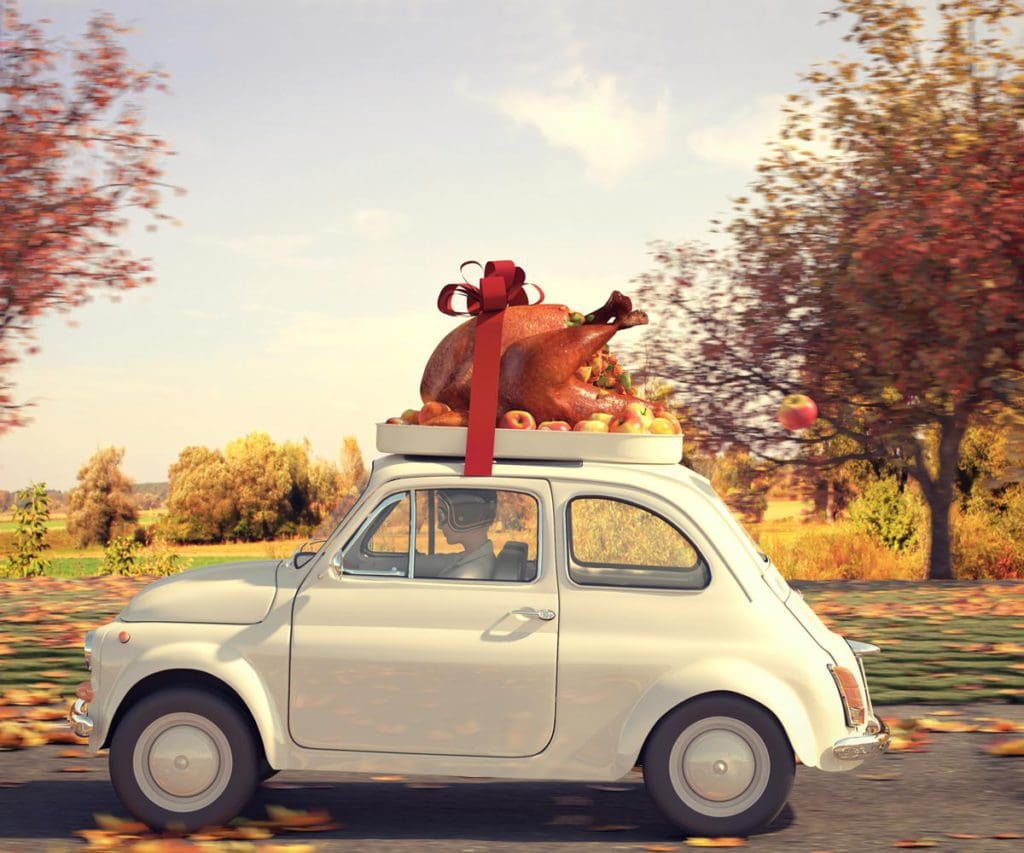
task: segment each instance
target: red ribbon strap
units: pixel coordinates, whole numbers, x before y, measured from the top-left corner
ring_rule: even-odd
[[[438,307],[441,312],[453,316],[476,316],[476,323],[465,466],[465,476],[488,476],[492,473],[494,443],[496,427],[503,316],[506,307],[530,304],[525,289],[525,272],[510,260],[487,262],[478,288],[468,283],[446,285],[439,294]],[[456,311],[451,303],[456,294],[462,295],[467,303],[465,311]],[[544,295],[538,286],[532,285],[540,293],[537,302],[543,301]],[[474,262],[465,262],[463,267]]]

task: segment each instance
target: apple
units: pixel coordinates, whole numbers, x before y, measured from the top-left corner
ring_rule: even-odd
[[[642,401],[628,403],[625,409],[625,413],[631,413],[641,420],[645,430],[649,427],[655,417],[654,411],[650,405]]]
[[[613,420],[609,426],[609,431],[613,433],[629,433],[638,434],[646,432],[647,427],[642,419],[632,412],[628,412]]]
[[[611,413],[599,412],[595,412],[590,415],[588,419],[601,421],[607,425],[611,423],[615,416]]]
[[[593,419],[584,420],[577,422],[573,428],[574,431],[589,432],[599,432],[606,433],[610,430],[608,424],[605,420]]]
[[[677,418],[668,411],[663,410],[656,413],[656,416],[648,428],[648,432],[659,434],[682,434],[681,426]],[[668,429],[664,429],[667,423]]]
[[[407,424],[419,424],[419,416],[420,410],[416,409],[408,408],[401,414],[400,419]]]
[[[649,433],[659,435],[673,435],[681,433],[678,425],[673,423],[667,419],[659,416],[653,420],[648,430]]]
[[[785,429],[793,431],[808,428],[818,416],[817,406],[811,398],[802,394],[790,394],[785,397],[778,411],[777,416],[779,422]]]
[[[526,411],[520,410],[509,410],[499,420],[498,427],[507,429],[532,430],[537,428],[536,422],[532,414]]]
[[[563,420],[555,420],[553,421],[542,421],[537,427],[538,430],[551,431],[572,431],[572,426],[567,422]]]
[[[399,417],[391,417],[386,420],[386,424],[406,424],[406,422],[403,418]]]
[[[431,401],[424,404],[417,414],[417,423],[423,424],[441,414],[451,411],[451,407],[438,401]]]

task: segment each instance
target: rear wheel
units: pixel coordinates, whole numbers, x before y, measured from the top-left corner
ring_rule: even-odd
[[[665,817],[685,831],[702,836],[746,835],[770,822],[785,805],[795,776],[795,760],[789,741],[775,718],[762,708],[736,696],[709,696],[689,703],[668,714],[656,726],[645,750],[644,777],[648,792]]]
[[[164,689],[143,699],[126,713],[112,737],[109,761],[111,780],[121,802],[135,817],[155,829],[193,830],[222,824],[238,815],[253,793],[259,777],[259,755],[248,720],[225,698],[194,688]]]

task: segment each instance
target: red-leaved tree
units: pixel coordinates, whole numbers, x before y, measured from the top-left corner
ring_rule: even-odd
[[[42,316],[80,306],[98,289],[123,290],[150,282],[149,265],[119,244],[132,208],[147,211],[156,219],[168,218],[158,211],[162,156],[168,153],[164,141],[143,131],[139,99],[149,88],[163,89],[162,72],[135,67],[118,40],[127,31],[106,14],[92,18],[80,45],[64,48],[45,35],[45,22],[33,23],[22,20],[16,1],[0,0],[0,433],[22,422],[21,407],[14,398],[11,370],[24,354],[34,352],[33,331]]]
[[[925,39],[919,11],[904,0],[841,0],[838,15],[851,20],[851,55],[804,76],[814,94],[789,96],[782,133],[760,165],[751,200],[738,199],[736,216],[725,230],[733,242],[727,250],[661,246],[643,296],[664,333],[652,364],[655,373],[675,380],[679,399],[713,436],[775,456],[823,466],[858,459],[887,462],[918,482],[931,511],[929,578],[951,579],[950,518],[959,449],[969,422],[1008,406],[1020,407],[1024,375],[1024,53],[1007,26],[1019,26],[1024,11],[1016,0],[948,0],[940,4],[941,28],[936,39]],[[783,394],[804,391],[817,400],[822,418],[814,428],[789,438],[771,417]]]

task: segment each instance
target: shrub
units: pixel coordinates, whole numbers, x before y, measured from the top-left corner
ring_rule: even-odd
[[[758,537],[761,548],[769,555],[787,579],[819,580],[844,580],[921,579],[924,575],[924,564],[918,552],[892,551],[848,524],[808,524],[796,529],[778,532],[762,531]]]
[[[132,537],[120,536],[110,540],[105,549],[103,566],[102,571],[107,574],[122,575],[129,575],[136,574],[138,544]]]
[[[166,541],[155,540],[151,546],[144,552],[138,564],[140,573],[166,576],[182,570],[185,566],[184,559],[178,554],[171,551]]]
[[[3,566],[4,574],[14,577],[27,577],[44,575],[48,563],[41,555],[48,548],[46,523],[49,517],[48,497],[43,483],[34,483],[16,493],[13,520],[17,526],[10,543],[12,550]]]
[[[973,509],[968,511],[954,510],[952,518],[952,557],[957,579],[995,580],[1006,579],[1024,579],[1024,540],[1011,531],[1016,519],[1001,519],[988,512]]]
[[[848,519],[852,526],[890,550],[901,551],[911,548],[917,543],[920,532],[924,526],[925,514],[924,504],[917,495],[899,487],[894,478],[884,478],[872,481],[848,507]]]

